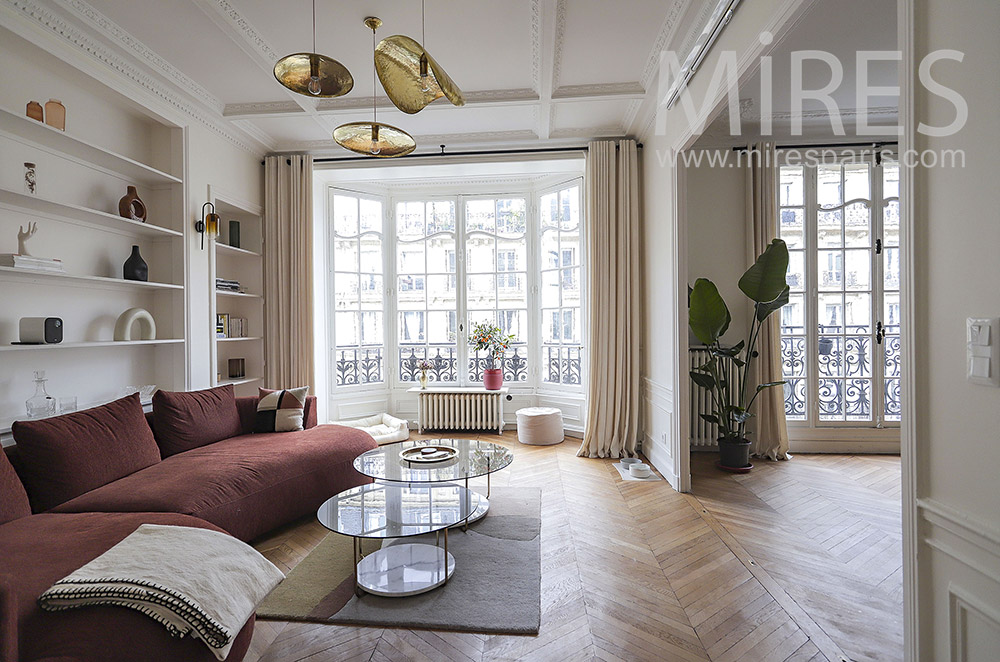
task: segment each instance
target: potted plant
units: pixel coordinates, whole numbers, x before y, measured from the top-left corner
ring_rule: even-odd
[[[418,362],[416,367],[420,370],[419,381],[421,389],[426,389],[428,381],[428,377],[427,372],[434,368],[434,364],[426,359],[422,359]]]
[[[710,359],[690,372],[691,380],[711,393],[712,413],[699,415],[705,420],[719,427],[720,467],[731,469],[749,468],[750,443],[745,429],[747,420],[754,415],[751,409],[756,398],[763,390],[785,384],[781,381],[752,385],[748,384],[748,365],[757,355],[756,346],[762,325],[769,315],[786,304],[789,299],[789,287],[786,281],[788,254],[785,242],[775,238],[739,280],[739,288],[753,303],[754,314],[751,318],[746,340],[732,347],[722,346],[720,339],[728,329],[731,319],[730,313],[716,286],[709,279],[699,278],[689,292],[689,326],[698,340],[708,347]]]
[[[502,368],[498,367],[511,343],[515,339],[514,335],[503,335],[499,326],[486,322],[474,324],[472,333],[470,337],[470,346],[476,351],[486,351],[486,367],[483,372],[484,387],[488,390],[499,390],[502,386],[503,377]]]

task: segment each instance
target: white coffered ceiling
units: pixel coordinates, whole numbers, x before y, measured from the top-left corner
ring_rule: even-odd
[[[439,144],[466,149],[503,143],[505,147],[579,144],[592,137],[629,135],[638,132],[638,112],[647,92],[656,92],[655,68],[663,48],[683,49],[705,22],[708,0],[426,0],[426,47],[466,93],[467,105],[457,109],[441,98],[417,115],[407,116],[391,106],[379,83],[374,90],[381,120],[409,131],[423,150],[438,150]],[[420,0],[317,0],[317,50],[344,63],[355,78],[355,87],[347,96],[319,101],[291,93],[273,80],[272,67],[281,55],[311,50],[311,0],[26,0],[14,4],[39,6],[89,34],[234,130],[259,144],[263,151],[309,151],[319,154],[346,154],[332,141],[331,132],[338,124],[370,118],[373,92],[371,32],[362,24],[364,16],[377,15],[384,21],[379,37],[405,33],[421,41]]]

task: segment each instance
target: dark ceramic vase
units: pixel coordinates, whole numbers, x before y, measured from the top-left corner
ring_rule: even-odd
[[[128,280],[143,281],[148,281],[148,268],[147,264],[140,255],[138,246],[134,245],[130,256],[125,262],[123,266],[123,278]]]

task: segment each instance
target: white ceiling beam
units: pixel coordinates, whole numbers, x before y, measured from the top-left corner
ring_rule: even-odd
[[[274,65],[282,55],[277,54],[244,16],[227,0],[192,0],[193,4],[197,7],[233,42],[250,57],[251,61],[272,77]],[[291,91],[277,83],[275,83],[303,113],[317,123],[324,132],[329,133],[334,129],[320,114],[317,110],[315,101]]]
[[[554,82],[555,63],[557,58],[557,48],[562,47],[559,32],[560,14],[564,27],[565,0],[537,0],[537,10],[534,15],[533,37],[536,43],[535,55],[538,74],[537,84],[539,97],[537,135],[540,140],[548,140],[551,129],[552,106],[551,105]]]

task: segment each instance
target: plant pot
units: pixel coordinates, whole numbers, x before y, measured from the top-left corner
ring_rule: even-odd
[[[719,438],[718,442],[720,457],[720,464],[724,467],[736,469],[748,467],[750,465],[749,458],[751,445],[749,440],[743,439],[733,439]]]
[[[484,369],[484,386],[486,390],[498,390],[502,388],[503,380],[503,374],[502,369]]]
[[[821,338],[818,343],[818,350],[820,355],[827,356],[832,353],[833,345],[833,340],[829,338]]]

